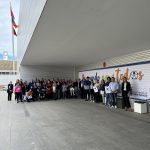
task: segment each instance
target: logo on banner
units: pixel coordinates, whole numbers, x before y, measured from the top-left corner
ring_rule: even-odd
[[[142,80],[142,79],[144,75],[142,72],[143,71],[131,71],[129,74],[129,71],[128,67],[125,71],[125,73],[120,73],[121,71],[119,68],[115,70],[116,74],[116,78],[120,81],[121,79],[122,81],[125,76],[127,79],[127,80],[134,79]]]
[[[136,71],[132,71],[130,74],[131,79],[138,79],[138,72]]]

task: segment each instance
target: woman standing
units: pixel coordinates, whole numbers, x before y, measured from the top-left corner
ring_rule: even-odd
[[[57,84],[54,80],[53,83],[52,87],[53,91],[53,99],[56,100],[57,100],[57,94],[56,87],[57,89]]]
[[[16,86],[20,81],[21,80],[17,79],[15,85]],[[17,98],[16,93],[14,93],[15,95],[15,101]]]
[[[46,84],[46,98],[49,99],[47,100],[52,99],[52,91],[53,93],[52,87],[52,83],[49,79]]]
[[[131,94],[131,87],[130,82],[128,82],[126,77],[123,78],[122,88],[122,92],[123,100],[125,106],[125,110],[126,112],[129,108],[130,109],[131,106],[130,105],[129,98]]]
[[[94,81],[96,82],[93,87],[94,91],[94,97],[95,103],[99,103],[100,101],[100,96],[99,91],[100,87],[99,80]]]
[[[106,80],[102,79],[100,85],[100,96],[101,94],[103,104],[106,104],[105,99],[105,81]]]
[[[22,94],[22,89],[20,84],[18,82],[15,86],[15,87],[14,91],[16,96],[17,102],[18,104],[20,99],[22,103],[22,96],[21,92]]]

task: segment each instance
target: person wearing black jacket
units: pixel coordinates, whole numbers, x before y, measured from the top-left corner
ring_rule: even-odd
[[[79,78],[79,86],[80,94],[80,98],[83,99],[85,98],[84,93],[83,78],[81,81]]]
[[[11,101],[12,99],[13,87],[12,81],[10,81],[10,84],[9,82],[7,91],[8,95],[8,101]]]
[[[105,96],[104,98],[105,94],[105,81],[106,80],[102,79],[100,85],[100,96],[102,100],[103,104],[105,104]]]
[[[128,108],[129,109],[131,106],[130,107],[129,97],[131,94],[131,86],[130,82],[128,82],[126,77],[123,78],[122,88],[122,92],[123,100],[126,112]]]

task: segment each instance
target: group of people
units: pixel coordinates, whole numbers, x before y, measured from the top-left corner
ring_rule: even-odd
[[[30,82],[25,81],[21,80],[18,79],[14,85],[13,85],[11,81],[8,85],[7,94],[8,92],[8,100],[9,102],[12,98],[12,93],[16,94],[15,95],[15,99],[17,100],[17,103],[27,101],[27,102],[40,100],[45,99],[49,100],[52,99],[56,100],[59,99],[74,98],[78,98],[85,99],[86,101],[90,100],[89,101],[98,103],[99,102],[103,102],[106,106],[111,107],[117,108],[117,93],[121,91],[125,108],[125,110],[129,109],[130,108],[130,104],[129,99],[131,92],[131,87],[130,82],[128,82],[126,77],[123,78],[123,81],[120,88],[120,84],[116,81],[114,77],[107,77],[107,81],[106,81],[102,79],[101,81],[97,80],[91,80],[88,76],[87,78],[80,80],[80,79],[75,81],[69,80],[43,80],[45,79],[39,80],[37,79]]]
[[[15,99],[17,100],[17,103],[27,101],[27,102],[41,100],[46,100],[55,99],[53,100],[62,99],[70,98],[74,97],[74,98],[78,96],[77,91],[78,93],[78,81],[66,80],[44,80],[46,79],[39,80],[37,79],[30,82],[25,81],[17,79],[16,83],[13,85],[11,81],[10,82],[8,85],[8,91],[7,89],[8,96],[8,100],[11,100],[12,98],[12,93],[16,94],[15,95]]]
[[[102,79],[101,81],[97,80],[90,80],[90,79],[88,76],[86,79],[82,79],[79,83],[79,85],[81,93],[81,98],[85,98],[86,102],[88,100],[96,102],[103,102],[106,106],[114,108],[117,108],[117,95],[118,93],[122,93],[123,103],[125,110],[130,110],[130,103],[129,98],[131,94],[132,91],[130,82],[128,82],[126,77],[123,78],[123,83],[122,81],[121,85],[116,81],[114,77],[107,77],[107,79],[106,81]]]

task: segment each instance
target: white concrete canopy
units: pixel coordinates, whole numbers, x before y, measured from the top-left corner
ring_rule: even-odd
[[[109,58],[148,49],[150,48],[150,0],[47,0],[46,4],[41,15],[28,46],[21,63],[23,65],[42,65],[65,66],[76,66],[88,64],[108,58]]]

